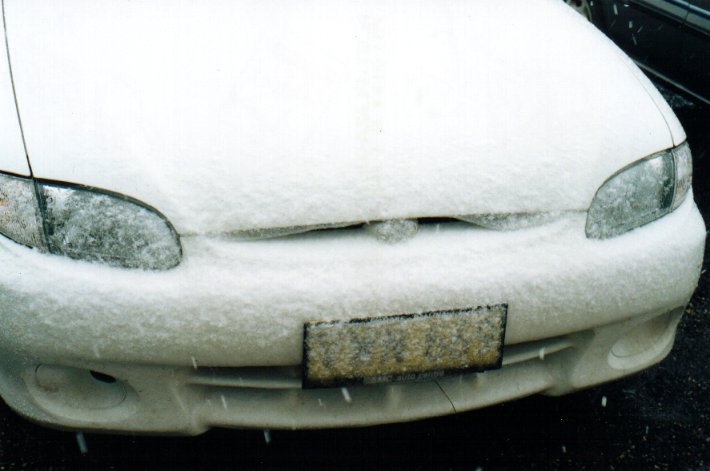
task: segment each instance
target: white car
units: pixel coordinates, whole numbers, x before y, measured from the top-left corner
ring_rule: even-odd
[[[671,349],[677,325],[698,281],[706,230],[691,193],[691,158],[682,127],[659,93],[624,54],[560,0],[238,0],[234,1],[102,0],[3,0],[3,13],[9,61],[0,61],[0,323],[0,395],[15,411],[41,424],[82,430],[198,434],[213,426],[283,428],[351,426],[410,420],[468,410],[536,393],[558,395],[631,374],[660,361]]]

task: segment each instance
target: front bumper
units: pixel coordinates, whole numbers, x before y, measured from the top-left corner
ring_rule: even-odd
[[[185,260],[176,270],[154,273],[115,269],[41,254],[0,239],[0,394],[15,410],[39,422],[62,427],[124,431],[198,433],[212,426],[290,427],[294,428],[361,425],[414,419],[470,409],[538,392],[558,394],[630,374],[661,360],[669,352],[682,310],[698,282],[706,229],[691,197],[674,213],[615,239],[600,241],[584,237],[584,213],[571,214],[547,226],[513,232],[494,232],[457,224],[424,227],[414,239],[397,245],[383,244],[357,230],[312,234],[269,241],[239,242],[226,238],[184,237]],[[503,369],[424,382],[308,390],[299,387],[303,324],[307,321],[345,319],[468,307],[502,302],[509,304]],[[111,375],[115,380],[89,375],[89,369]]]

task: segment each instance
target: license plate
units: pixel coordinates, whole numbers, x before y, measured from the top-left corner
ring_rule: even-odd
[[[356,319],[344,321],[307,322],[304,327],[303,360],[303,376],[304,388],[329,387],[355,383],[374,383],[409,380],[428,379],[457,372],[482,371],[501,367],[507,312],[506,303],[474,308]]]

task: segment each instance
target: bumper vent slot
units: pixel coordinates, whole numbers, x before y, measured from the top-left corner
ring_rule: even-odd
[[[301,365],[294,366],[254,367],[201,367],[192,373],[189,383],[196,385],[218,388],[254,389],[273,390],[290,390],[302,388]],[[517,344],[504,347],[503,367],[535,360],[543,360],[549,356],[574,346],[573,341],[565,337],[556,338]]]
[[[210,367],[198,368],[189,381],[193,384],[214,387],[262,389],[301,389],[301,366],[284,366],[282,367],[238,367],[228,368]]]

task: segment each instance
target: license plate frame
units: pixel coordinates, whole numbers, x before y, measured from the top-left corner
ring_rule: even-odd
[[[506,303],[469,308],[434,311],[420,313],[358,318],[347,320],[308,322],[304,323],[302,374],[304,388],[317,388],[364,384],[427,380],[447,375],[498,369],[502,364],[508,308]]]

